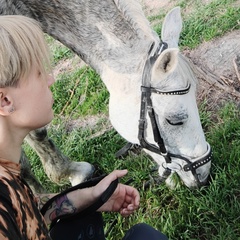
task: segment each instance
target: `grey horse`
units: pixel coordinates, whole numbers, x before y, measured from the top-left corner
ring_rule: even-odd
[[[0,15],[21,14],[35,19],[41,24],[42,30],[67,46],[100,75],[110,94],[109,105],[109,115],[111,123],[121,136],[131,143],[140,145],[157,163],[159,167],[159,175],[164,179],[168,185],[173,187],[172,176],[174,172],[178,174],[186,186],[195,187],[206,183],[211,168],[211,149],[205,138],[199,117],[195,96],[197,80],[193,73],[192,67],[184,56],[179,52],[178,43],[182,27],[182,21],[179,7],[175,8],[166,15],[162,28],[161,40],[151,27],[142,10],[141,4],[136,0],[71,0],[67,1],[61,0],[50,1],[46,0],[0,0]],[[74,162],[70,160],[57,148],[52,140],[48,137],[46,127],[30,133],[26,139],[39,155],[47,175],[52,181],[57,183],[64,179],[69,179],[73,186],[83,181],[93,173],[93,167],[88,162]],[[40,187],[33,183],[34,176],[30,175],[28,168],[23,168],[23,174],[30,183],[37,191],[41,191]],[[27,163],[27,159],[23,153],[23,161]]]

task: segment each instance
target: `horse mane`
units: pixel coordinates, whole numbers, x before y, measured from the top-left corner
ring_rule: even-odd
[[[109,30],[101,29],[102,33],[111,36],[109,42],[115,42],[115,47],[114,45],[107,51],[101,53],[101,60],[105,61],[110,68],[119,73],[131,73],[138,72],[138,69],[143,67],[138,65],[143,65],[146,60],[148,56],[149,49],[151,49],[151,53],[156,51],[160,41],[159,37],[155,31],[153,31],[148,20],[145,16],[140,3],[138,0],[114,0],[115,7],[121,15],[117,18],[121,23],[121,27],[115,17],[115,22],[110,23],[118,26],[120,27],[114,33]],[[104,58],[104,54],[108,54],[106,58]],[[98,26],[99,22],[95,25]]]
[[[142,35],[143,39],[144,37],[148,37],[155,43],[154,48],[150,50],[154,53],[156,50],[160,41],[158,36],[155,31],[153,31],[151,27],[149,22],[145,16],[143,10],[142,12],[142,7],[139,1],[135,0],[130,1],[126,0],[114,0],[115,3],[117,7],[124,15],[127,21],[133,26],[136,31],[138,35]]]
[[[2,0],[0,7],[0,14],[20,14],[34,18],[40,23],[44,31],[67,46],[74,52],[84,61],[96,70],[100,75],[104,68],[109,68],[119,73],[131,73],[136,72],[142,67],[142,63],[146,60],[148,52],[154,42],[155,44],[152,50],[154,53],[160,40],[156,33],[151,29],[150,24],[145,16],[140,3],[138,0],[122,0],[104,1],[100,0],[90,1],[68,1],[62,0],[54,1],[44,0],[40,1],[34,0],[27,3],[22,0],[9,2],[6,0]]]
[[[182,54],[180,52],[179,57],[179,61],[180,61],[185,65],[183,66],[182,67],[183,71],[184,71],[183,75],[186,76],[186,74],[189,74],[189,78],[191,82],[190,82],[195,88],[198,83],[198,80],[194,73],[195,72],[195,68],[194,66],[189,59]],[[186,69],[186,71],[183,70]]]

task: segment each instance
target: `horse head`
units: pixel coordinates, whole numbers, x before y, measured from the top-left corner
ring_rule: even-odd
[[[123,137],[130,141],[141,145],[146,152],[159,164],[159,176],[166,180],[167,184],[173,187],[172,176],[175,172],[178,174],[187,187],[194,187],[204,185],[207,181],[210,170],[211,162],[211,150],[210,145],[206,142],[200,119],[196,102],[196,88],[197,80],[194,75],[192,67],[184,56],[179,52],[178,43],[182,27],[182,21],[179,6],[170,11],[165,18],[162,29],[162,41],[154,42],[150,48],[144,65],[141,79],[136,82],[136,89],[132,91],[130,98],[124,95],[122,90],[122,96],[116,94],[112,94],[110,98],[110,116],[114,126],[121,133]]]

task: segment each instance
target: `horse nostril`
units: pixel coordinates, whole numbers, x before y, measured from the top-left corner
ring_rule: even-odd
[[[172,121],[168,119],[165,120],[171,125],[175,126],[179,125],[183,125],[183,122],[182,121],[176,122]]]

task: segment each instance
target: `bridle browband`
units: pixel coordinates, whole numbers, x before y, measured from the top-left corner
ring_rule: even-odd
[[[211,149],[209,144],[207,143],[208,151],[202,156],[191,160],[187,157],[171,153],[168,151],[166,149],[163,138],[162,138],[158,127],[155,113],[152,105],[151,94],[153,93],[163,95],[183,95],[188,93],[190,89],[191,85],[189,83],[186,88],[172,91],[162,91],[158,89],[151,87],[151,73],[152,67],[159,56],[164,50],[168,48],[167,43],[161,42],[158,48],[153,56],[148,57],[145,64],[142,77],[141,96],[141,103],[139,124],[139,128],[138,137],[141,147],[158,154],[164,157],[166,163],[172,163],[172,158],[177,158],[182,160],[187,163],[183,166],[183,171],[191,171],[196,181],[199,186],[203,185],[203,182],[200,181],[197,172],[196,174],[196,169],[202,166],[211,161],[212,155]],[[147,120],[146,116],[148,113],[152,127],[154,139],[156,145],[152,144],[147,141],[145,136],[147,125]],[[171,168],[166,167],[162,177],[167,178],[171,173]],[[153,47],[153,44],[152,46],[149,53]]]

